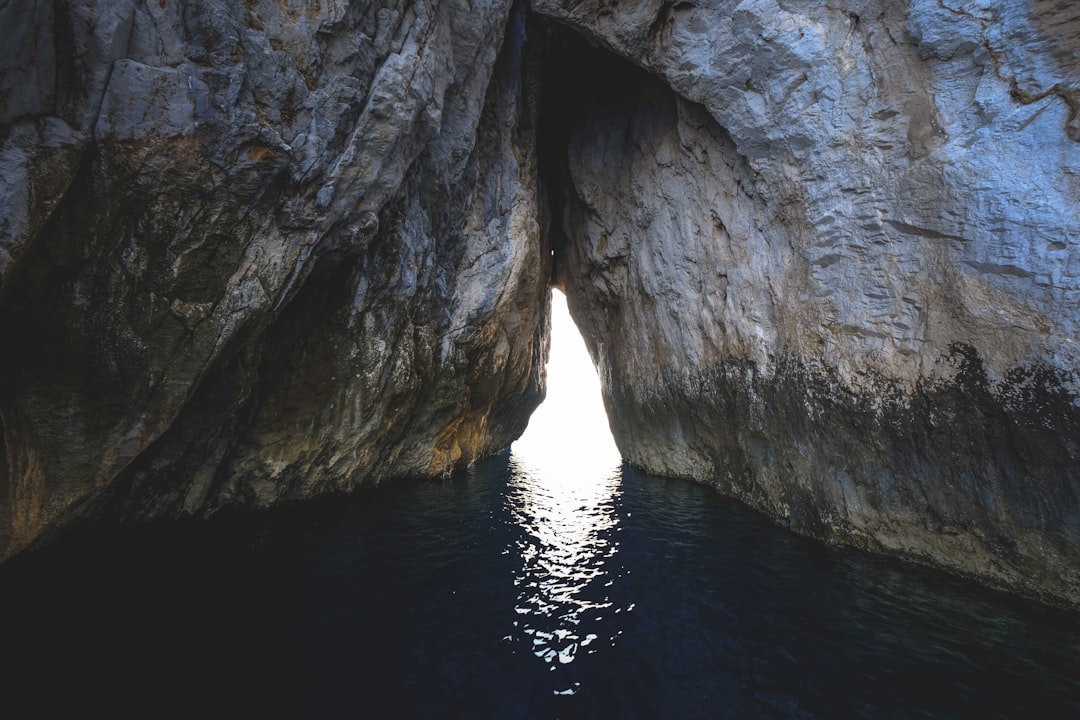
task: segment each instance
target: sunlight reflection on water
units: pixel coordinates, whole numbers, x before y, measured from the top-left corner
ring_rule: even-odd
[[[622,570],[614,559],[618,550],[618,517],[615,511],[621,485],[620,460],[604,414],[599,383],[581,337],[570,319],[564,296],[553,292],[553,330],[552,351],[548,366],[548,394],[544,404],[534,413],[526,433],[513,446],[510,461],[513,470],[506,501],[516,523],[525,531],[512,550],[519,555],[523,566],[514,581],[518,589],[516,633],[523,634],[534,655],[555,668],[572,663],[580,652],[595,653],[594,643],[613,644],[619,632],[604,632],[606,616],[633,608],[614,607],[609,590]],[[578,685],[574,683],[555,694],[574,694]]]

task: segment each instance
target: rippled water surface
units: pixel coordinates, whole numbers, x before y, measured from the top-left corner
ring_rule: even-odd
[[[0,573],[1,706],[8,718],[101,708],[115,713],[155,716],[164,711],[210,716],[373,717],[972,717],[1080,717],[1080,622],[1075,616],[1000,597],[969,584],[853,552],[837,551],[793,536],[702,486],[650,477],[626,468],[576,484],[538,475],[514,455],[488,459],[468,474],[444,482],[406,482],[341,501],[254,517],[81,539],[8,565]]]

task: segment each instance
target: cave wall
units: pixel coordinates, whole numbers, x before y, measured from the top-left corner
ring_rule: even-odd
[[[510,444],[543,394],[550,254],[539,233],[535,144],[525,83],[523,10],[507,1],[461,2],[113,2],[32,0],[0,7],[0,24],[8,38],[0,55],[0,324],[0,559],[75,517],[139,518],[210,512],[232,504],[258,507],[408,475],[438,475]]]
[[[566,166],[560,191],[562,233],[558,275],[599,369],[613,432],[626,459],[651,471],[711,482],[799,532],[907,557],[1068,605],[1080,602],[1080,344],[1080,244],[1080,149],[1076,129],[1080,12],[1060,3],[715,2],[618,4],[540,0],[533,7],[588,38],[571,47],[562,82],[573,83],[599,54],[623,58],[617,81],[595,76],[582,82],[610,88],[565,111]]]
[[[600,372],[613,431],[625,458],[651,471],[710,482],[802,533],[909,557],[1048,600],[1079,606],[1080,244],[1080,11],[1064,0],[845,0],[826,4],[796,0],[533,0],[528,10],[507,0],[338,2],[28,0],[0,6],[0,314],[0,559],[74,519],[165,517],[342,492],[398,475],[438,475],[512,442],[543,395],[548,281],[563,285]]]

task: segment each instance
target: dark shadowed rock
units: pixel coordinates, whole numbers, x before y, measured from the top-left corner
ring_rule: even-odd
[[[9,555],[74,516],[143,517],[208,512],[232,503],[256,506],[369,484],[394,475],[440,474],[504,447],[520,433],[543,393],[548,268],[537,224],[535,145],[523,89],[523,36],[506,32],[511,3],[286,4],[212,1],[191,3],[14,3],[0,10],[6,35],[17,39],[3,58],[0,250],[0,422],[4,431],[0,480],[0,555]]]

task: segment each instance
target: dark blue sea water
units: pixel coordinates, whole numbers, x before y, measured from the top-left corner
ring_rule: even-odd
[[[971,584],[862,553],[832,549],[790,534],[703,486],[647,476],[627,467],[586,481],[544,477],[504,453],[448,481],[400,482],[353,496],[270,513],[81,535],[0,568],[0,717],[105,717],[486,718],[1080,718],[1080,617],[998,595]]]

